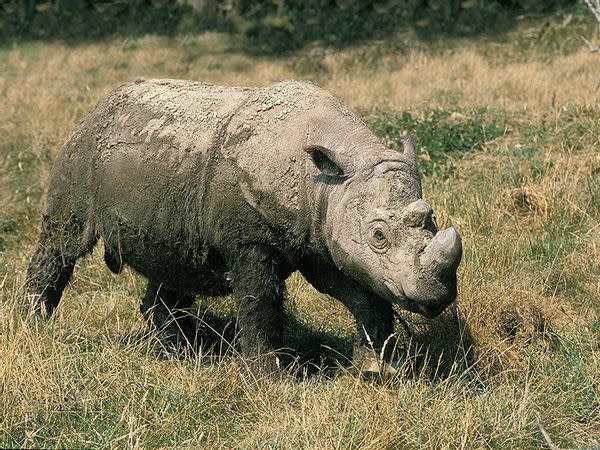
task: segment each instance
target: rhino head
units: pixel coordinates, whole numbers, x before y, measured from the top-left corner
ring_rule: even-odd
[[[457,293],[456,271],[461,259],[462,247],[460,236],[454,226],[438,232],[432,208],[423,198],[414,145],[410,138],[402,137],[404,152],[393,151],[368,136],[368,151],[364,151],[364,138],[358,145],[346,136],[329,134],[327,139],[316,139],[321,145],[306,145],[306,150],[319,170],[321,231],[325,244],[338,268],[378,295],[403,308],[430,318],[436,317],[455,300]]]

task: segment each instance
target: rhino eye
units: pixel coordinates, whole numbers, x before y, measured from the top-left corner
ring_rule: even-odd
[[[375,252],[382,253],[386,251],[388,246],[388,231],[386,223],[375,223],[370,229],[369,240],[368,242],[370,246]]]

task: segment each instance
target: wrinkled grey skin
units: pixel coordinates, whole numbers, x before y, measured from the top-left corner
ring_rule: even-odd
[[[61,149],[52,172],[41,234],[28,271],[28,292],[51,313],[59,301],[77,259],[88,253],[100,237],[104,241],[106,264],[117,274],[126,263],[150,280],[142,311],[148,320],[160,326],[171,313],[187,333],[192,326],[178,309],[190,306],[196,294],[233,293],[238,303],[238,323],[243,353],[249,358],[281,348],[285,278],[298,269],[315,288],[341,300],[355,316],[362,342],[379,349],[393,330],[393,305],[434,318],[456,298],[456,270],[461,258],[461,240],[454,227],[438,233],[430,206],[423,200],[412,141],[404,139],[404,153],[387,149],[364,123],[331,94],[309,83],[288,81],[257,89],[221,87],[181,80],[148,80],[125,85],[114,91],[83,119]],[[270,367],[275,359],[263,358],[263,365]]]

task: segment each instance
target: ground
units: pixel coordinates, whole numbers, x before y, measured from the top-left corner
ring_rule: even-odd
[[[93,447],[452,448],[545,448],[540,424],[559,447],[577,448],[600,444],[600,157],[599,56],[578,43],[580,31],[591,35],[594,26],[585,15],[559,11],[543,19],[532,17],[495,36],[422,42],[409,30],[400,30],[386,40],[371,41],[335,50],[316,43],[284,56],[259,57],[235,46],[228,35],[214,32],[106,39],[76,45],[41,40],[0,45],[0,377],[0,447]],[[61,144],[78,120],[115,86],[140,77],[177,77],[231,85],[258,85],[289,78],[310,79],[347,101],[391,147],[401,133],[411,133],[418,145],[426,198],[433,206],[441,226],[455,225],[462,234],[465,250],[459,273],[460,290],[457,307],[432,322],[400,311],[410,330],[397,326],[403,342],[399,375],[384,379],[362,379],[347,361],[352,352],[353,320],[338,302],[319,294],[296,273],[289,281],[287,344],[298,348],[299,363],[313,374],[300,381],[249,380],[234,352],[187,355],[163,347],[157,335],[148,333],[138,309],[145,281],[129,269],[118,277],[106,270],[100,250],[79,263],[56,316],[49,322],[24,320],[16,314],[27,262],[37,234],[49,170]],[[207,310],[223,322],[231,318],[231,299],[199,298],[198,315]]]

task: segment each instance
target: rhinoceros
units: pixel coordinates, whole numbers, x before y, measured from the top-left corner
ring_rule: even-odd
[[[39,239],[28,269],[27,290],[39,310],[50,314],[57,306],[77,260],[90,252],[100,238],[104,242],[106,266],[118,274],[126,264],[149,280],[141,311],[155,327],[174,319],[182,331],[191,328],[183,312],[201,294],[233,294],[236,301],[239,342],[245,359],[262,356],[263,367],[272,367],[273,356],[282,348],[283,304],[286,293],[285,279],[298,270],[315,289],[340,300],[355,317],[361,343],[379,350],[394,331],[394,305],[433,319],[457,298],[457,271],[462,251],[461,239],[455,228],[438,231],[431,206],[424,201],[413,141],[402,136],[403,152],[387,148],[356,114],[330,93],[308,82],[284,81],[260,88],[224,87],[191,81],[159,79],[138,81],[118,87],[85,116],[61,148],[52,169]]]

